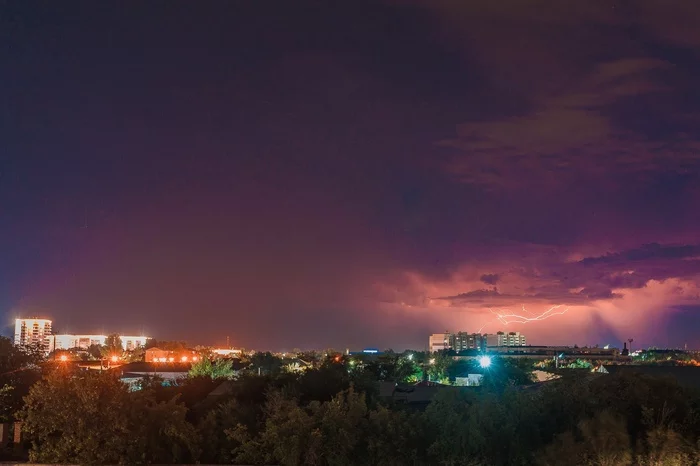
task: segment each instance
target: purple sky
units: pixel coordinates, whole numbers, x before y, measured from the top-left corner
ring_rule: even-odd
[[[80,333],[120,331],[209,344],[231,343],[251,348],[363,347],[424,348],[430,332],[522,330],[532,344],[615,344],[632,337],[637,345],[700,347],[700,15],[700,5],[690,1],[663,2],[509,2],[417,1],[301,2],[0,2],[0,219],[0,309],[8,325],[15,316],[36,314],[53,318],[58,330]],[[501,324],[493,313],[535,316],[558,304],[564,313],[536,322]]]

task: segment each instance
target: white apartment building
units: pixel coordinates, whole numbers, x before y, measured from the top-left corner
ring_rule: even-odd
[[[80,349],[86,349],[92,345],[104,345],[108,335],[84,335],[62,334],[53,336],[51,341],[50,350],[69,349],[79,348]],[[122,347],[124,351],[129,351],[145,345],[149,337],[139,336],[120,336]]]
[[[450,339],[451,335],[447,332],[443,333],[430,335],[429,340],[429,345],[428,347],[430,352],[434,352],[442,350],[450,349]]]
[[[29,318],[29,319],[19,318],[15,320],[14,344],[18,346],[30,346],[35,345],[43,347],[48,352],[51,345],[52,325],[52,321],[48,319]]]
[[[500,331],[495,334],[490,334],[486,336],[487,340],[487,347],[518,346],[526,346],[526,336],[518,332],[511,332],[507,333]]]

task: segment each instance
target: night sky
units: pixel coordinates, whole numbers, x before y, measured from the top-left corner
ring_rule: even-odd
[[[258,349],[394,347],[424,349],[429,334],[445,331],[523,331],[531,344],[614,344],[633,337],[636,345],[700,347],[700,7],[699,1],[381,1],[16,1],[0,1],[0,312],[6,326],[17,316],[46,315],[64,333],[123,332],[208,344],[230,343]],[[556,305],[566,313],[526,324],[496,322],[493,312],[537,315]]]

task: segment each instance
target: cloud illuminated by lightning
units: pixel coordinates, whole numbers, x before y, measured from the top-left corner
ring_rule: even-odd
[[[500,309],[495,310],[489,309],[490,312],[496,316],[496,319],[488,322],[481,327],[477,332],[480,333],[487,326],[496,320],[505,325],[512,323],[519,323],[523,324],[545,320],[553,316],[565,314],[569,309],[568,307],[561,310],[562,305],[556,305],[551,307],[547,310],[540,314],[536,315],[526,309],[524,305],[522,305],[522,314],[514,313],[508,310]]]

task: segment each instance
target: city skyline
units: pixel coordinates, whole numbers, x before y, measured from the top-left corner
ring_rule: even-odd
[[[3,3],[0,26],[8,46],[0,50],[0,99],[4,104],[0,117],[0,314],[8,325],[18,315],[50,315],[70,329],[131,328],[172,340],[221,341],[229,335],[238,347],[272,349],[383,346],[396,349],[425,346],[426,336],[444,329],[523,332],[534,344],[619,344],[633,338],[637,347],[700,347],[700,125],[700,33],[696,27],[700,4],[683,2],[670,9],[647,2],[565,4],[551,1],[537,8],[506,0],[500,5],[450,1],[379,0],[335,5],[305,1],[268,6],[261,4],[168,2],[167,6],[145,3],[126,8],[117,3]]]

